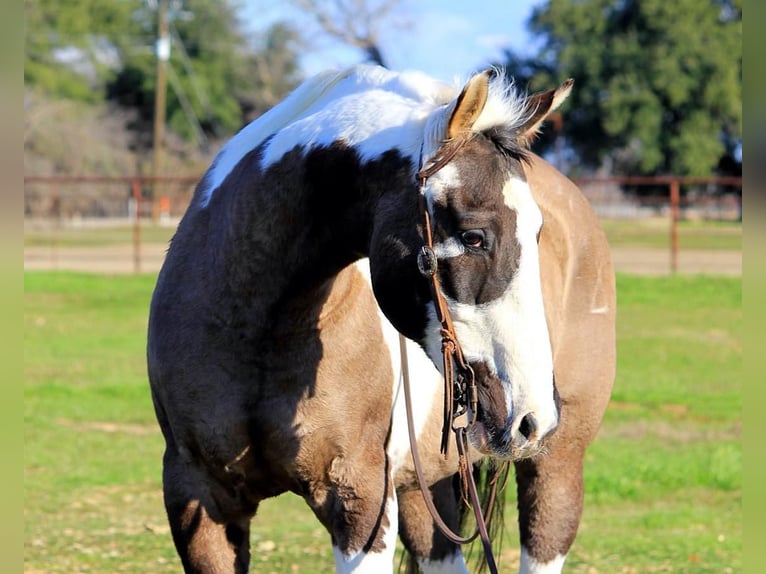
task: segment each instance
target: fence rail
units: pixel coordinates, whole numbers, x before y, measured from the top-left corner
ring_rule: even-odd
[[[129,225],[132,229],[132,248],[133,270],[140,273],[142,267],[142,229],[149,225],[174,226],[189,204],[200,176],[94,176],[88,175],[68,176],[26,175],[25,180],[25,226],[57,230],[74,227]],[[719,177],[633,176],[615,177],[573,178],[591,203],[596,213],[603,217],[634,218],[652,214],[667,217],[669,222],[670,268],[672,272],[678,271],[679,223],[684,217],[689,218],[741,220],[741,177]],[[622,186],[650,186],[654,192],[648,196],[622,193]]]

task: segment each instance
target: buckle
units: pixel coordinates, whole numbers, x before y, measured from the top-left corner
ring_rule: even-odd
[[[427,278],[433,277],[437,270],[438,265],[437,258],[432,248],[424,244],[420,249],[417,256],[417,263],[420,273]]]

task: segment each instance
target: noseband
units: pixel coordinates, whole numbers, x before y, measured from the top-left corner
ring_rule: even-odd
[[[459,428],[466,429],[475,422],[478,405],[478,392],[475,382],[475,373],[465,359],[455,331],[449,310],[441,290],[437,272],[438,262],[433,247],[433,238],[430,217],[425,198],[425,188],[428,178],[448,163],[464,144],[455,144],[448,153],[441,157],[426,169],[421,169],[416,176],[419,183],[419,207],[424,221],[425,245],[421,246],[417,258],[418,269],[423,276],[428,279],[437,319],[440,323],[441,349],[443,360],[443,372],[445,387],[441,444],[440,451],[446,458],[448,450],[450,430],[457,432]],[[465,423],[462,427],[456,426],[455,419],[466,414]]]
[[[465,430],[475,423],[478,405],[478,391],[473,370],[466,360],[456,335],[447,304],[441,290],[437,272],[438,264],[434,250],[431,222],[425,199],[425,188],[427,179],[451,161],[467,140],[463,139],[450,145],[443,155],[426,168],[421,168],[416,175],[419,186],[419,207],[424,223],[425,243],[418,252],[417,263],[420,273],[429,281],[436,316],[440,323],[441,349],[443,360],[444,395],[443,421],[440,452],[447,458],[450,431],[454,431],[459,459],[459,471],[463,493],[463,500],[471,506],[476,520],[476,532],[468,537],[463,537],[453,531],[442,519],[435,507],[423,474],[415,434],[405,339],[400,334],[400,346],[403,383],[410,444],[417,478],[426,505],[434,521],[445,537],[457,544],[466,544],[480,536],[490,574],[498,574],[486,525],[490,521],[498,486],[497,482],[502,473],[497,471],[491,479],[491,488],[486,511],[482,511],[468,455],[468,443]],[[463,424],[456,421],[465,414]]]

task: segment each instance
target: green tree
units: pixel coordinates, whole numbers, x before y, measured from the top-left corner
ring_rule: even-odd
[[[34,87],[52,96],[93,102],[103,98],[103,93],[100,89],[108,76],[115,59],[141,31],[140,23],[132,16],[141,5],[139,0],[118,1],[112,0],[25,0],[24,6],[25,20],[25,55],[24,76],[25,86]]]
[[[251,38],[246,35],[238,16],[238,6],[228,0],[185,0],[182,10],[170,14],[171,57],[168,63],[169,88],[167,102],[167,124],[173,131],[187,138],[198,131],[213,137],[226,137],[241,127],[246,120],[262,113],[287,93],[298,82],[298,67],[294,33],[286,25],[278,24],[268,30],[264,37]],[[153,52],[134,50],[125,54],[124,64],[108,86],[108,97],[126,106],[135,108],[138,112],[138,129],[147,136],[153,116],[156,59]],[[150,28],[156,34],[156,14],[151,14]]]
[[[297,36],[288,25],[276,24],[263,35],[247,35],[239,18],[240,11],[236,0],[170,0],[169,20],[171,55],[168,67],[167,123],[171,131],[187,139],[195,136],[221,138],[232,135],[246,120],[263,113],[298,83]],[[145,149],[151,146],[151,124],[153,120],[156,76],[155,42],[158,25],[156,0],[26,0],[25,86],[56,98],[79,100],[94,104],[107,101],[132,111],[134,118],[130,125],[135,135],[135,148]]]
[[[300,77],[300,67],[297,54],[303,49],[303,41],[292,27],[284,23],[276,23],[266,30],[264,35],[256,39],[254,52],[247,57],[246,67],[248,71],[248,76],[253,86],[239,95],[240,101],[247,120],[260,115],[278,103],[298,84]]]
[[[525,65],[532,90],[544,89],[571,76],[575,79],[575,86],[564,113],[563,134],[583,165],[596,168],[609,163],[616,174],[649,174],[710,175],[742,135],[741,72],[742,0],[582,0],[549,0],[534,11],[529,23],[530,30],[542,40],[542,48],[536,57],[528,60],[509,58],[509,68]]]

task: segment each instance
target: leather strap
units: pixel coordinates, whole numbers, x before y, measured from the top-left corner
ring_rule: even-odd
[[[483,514],[481,507],[468,454],[466,429],[474,423],[478,406],[478,393],[473,370],[465,359],[455,331],[446,301],[441,291],[438,275],[438,262],[433,247],[433,237],[430,217],[425,200],[425,188],[428,178],[451,161],[468,139],[464,139],[446,143],[441,154],[427,167],[422,167],[416,176],[420,187],[419,206],[424,224],[425,243],[419,252],[417,261],[420,272],[429,280],[436,317],[440,324],[441,346],[443,361],[444,391],[443,424],[440,451],[447,458],[450,431],[454,432],[458,453],[459,472],[464,493],[463,497],[472,508],[476,520],[477,530],[472,536],[464,537],[456,533],[444,522],[434,505],[430,491],[426,483],[419,455],[415,433],[406,345],[404,337],[400,335],[400,353],[410,447],[418,483],[426,505],[436,525],[449,540],[457,544],[469,543],[479,536],[482,542],[486,562],[491,574],[498,574],[486,525],[490,520],[497,492],[498,472],[492,479],[488,506]],[[456,423],[456,418],[466,414],[466,424],[462,427]]]
[[[466,427],[473,424],[478,406],[478,391],[473,370],[465,359],[457,337],[448,307],[441,290],[438,275],[438,263],[433,248],[433,237],[429,214],[422,191],[426,178],[421,180],[421,191],[419,201],[421,213],[424,220],[424,230],[426,242],[418,254],[418,264],[421,274],[428,278],[437,319],[440,323],[441,347],[443,362],[443,373],[445,386],[443,416],[442,439],[440,449],[444,457],[448,455],[449,433],[454,429],[456,417],[466,414]]]
[[[469,500],[476,520],[476,530],[471,536],[465,537],[453,531],[444,521],[435,507],[423,470],[419,453],[412,409],[411,387],[405,338],[400,334],[399,338],[401,363],[409,441],[417,480],[426,506],[436,525],[446,538],[456,544],[468,544],[480,536],[490,574],[497,574],[497,568],[491,546],[487,526],[491,519],[498,488],[497,480],[501,473],[497,473],[491,480],[490,493],[486,510],[482,511],[467,451],[467,438],[463,427],[455,428],[455,435],[459,460],[459,472],[463,489],[467,491]]]

